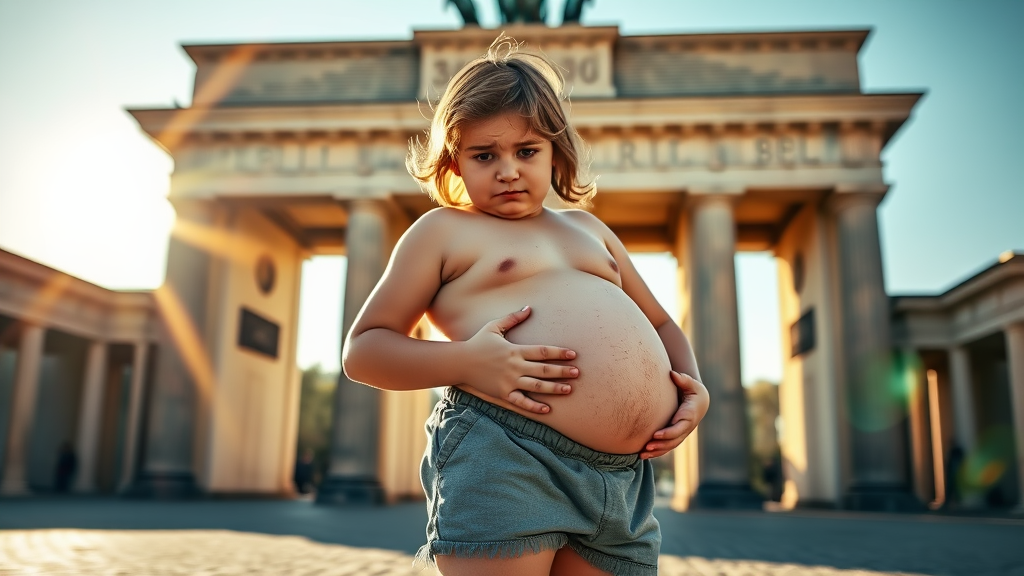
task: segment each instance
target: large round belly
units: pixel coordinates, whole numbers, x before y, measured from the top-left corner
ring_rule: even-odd
[[[654,432],[666,425],[677,407],[676,389],[670,378],[670,361],[658,334],[641,310],[619,287],[595,276],[578,273],[565,277],[532,280],[541,284],[521,293],[531,294],[527,302],[533,309],[527,320],[507,332],[506,337],[516,344],[540,344],[562,346],[576,351],[577,357],[570,363],[580,369],[579,377],[570,381],[574,389],[568,396],[534,395],[535,399],[549,405],[552,410],[545,415],[516,411],[555,429],[572,439],[596,450],[611,453],[633,453],[641,451]]]

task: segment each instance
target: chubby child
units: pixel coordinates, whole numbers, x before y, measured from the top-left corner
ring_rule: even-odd
[[[468,63],[450,82],[436,109],[426,140],[412,142],[407,168],[440,207],[419,218],[401,239],[384,274],[354,322],[345,347],[344,368],[350,379],[392,391],[447,387],[426,426],[430,438],[420,471],[429,510],[426,544],[418,554],[448,576],[468,574],[563,575],[611,574],[656,575],[661,536],[653,514],[654,481],[650,459],[676,448],[705,415],[709,403],[689,342],[638,275],[621,241],[599,219],[581,209],[551,209],[544,204],[551,188],[567,205],[585,206],[596,188],[584,178],[586,153],[561,104],[562,79],[545,58],[523,52],[508,38],[499,38],[485,56]],[[422,341],[408,336],[424,313],[451,342]]]

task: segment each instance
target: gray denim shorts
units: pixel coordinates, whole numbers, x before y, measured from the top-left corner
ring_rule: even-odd
[[[661,538],[659,523],[652,514],[655,491],[652,464],[635,454],[621,455],[598,452],[573,441],[549,427],[450,387],[425,424],[429,440],[420,469],[428,507],[427,541],[416,557],[432,565],[436,554],[464,557],[517,557],[528,551],[535,553],[568,545],[596,568],[621,576],[656,575]]]

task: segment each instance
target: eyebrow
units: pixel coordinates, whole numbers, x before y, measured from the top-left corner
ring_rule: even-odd
[[[526,146],[531,146],[543,143],[543,139],[536,138],[514,143],[512,148],[518,148]],[[495,147],[495,143],[484,145],[467,146],[464,150],[467,151],[484,151],[489,150]]]

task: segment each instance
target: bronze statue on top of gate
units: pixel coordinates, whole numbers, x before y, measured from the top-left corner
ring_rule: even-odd
[[[545,23],[547,14],[545,0],[496,0],[502,23]],[[447,0],[457,8],[463,20],[466,25],[479,25],[479,21],[473,0]],[[583,8],[590,0],[567,0],[564,8],[562,23],[579,23]]]

